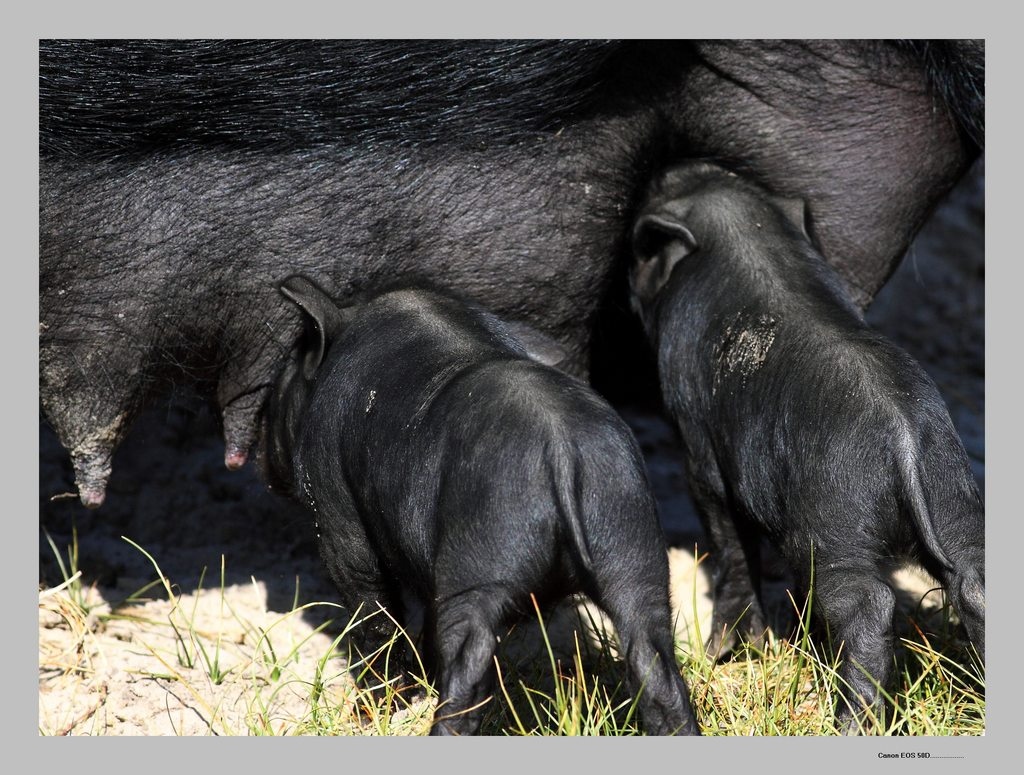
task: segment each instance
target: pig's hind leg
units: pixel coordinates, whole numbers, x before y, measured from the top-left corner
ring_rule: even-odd
[[[653,498],[648,490],[638,491],[635,485],[644,481],[641,473],[619,486],[610,488],[609,495],[597,511],[585,518],[589,562],[580,562],[578,572],[584,592],[605,611],[614,626],[620,653],[625,662],[628,688],[635,698],[644,731],[651,735],[699,735],[700,731],[691,705],[689,688],[683,679],[676,659],[671,616],[668,557]],[[625,525],[621,515],[630,515]]]
[[[494,660],[499,629],[514,606],[512,591],[502,584],[493,583],[466,587],[455,593],[445,591],[446,584],[439,584],[435,609],[429,618],[432,624],[430,651],[435,655],[436,665],[438,705],[430,735],[472,735],[479,731],[485,704],[493,692],[496,678]]]
[[[974,568],[963,571],[954,571],[943,576],[944,585],[956,611],[982,663],[985,663],[985,588],[984,571],[979,572]]]
[[[927,570],[941,582],[982,663],[985,659],[985,530],[984,507],[972,475],[964,463],[961,472],[948,465],[935,467],[942,472],[952,471],[947,476],[947,481],[955,483],[941,490],[933,485],[933,517],[939,542],[946,557],[948,565],[922,551],[922,560]],[[943,500],[936,497],[941,492],[947,493]]]
[[[831,559],[827,552],[819,551],[814,556],[813,610],[825,624],[832,644],[838,649],[842,662],[838,672],[839,699],[836,710],[836,726],[846,734],[858,733],[862,721],[869,721],[868,709],[880,720],[883,708],[880,691],[887,688],[893,671],[894,655],[893,617],[896,598],[882,571],[868,560],[857,562],[846,558]]]
[[[980,540],[966,546],[958,546],[946,551],[953,566],[946,568],[935,562],[926,563],[927,569],[942,582],[944,589],[983,665],[985,661],[985,575],[983,534],[984,526],[981,525],[982,536]]]
[[[661,554],[641,567],[617,569],[615,573],[602,573],[600,567],[595,570],[596,587],[591,596],[608,615],[615,627],[620,651],[626,663],[629,688],[635,697],[645,732],[652,735],[700,735],[690,700],[689,690],[681,675],[675,656],[668,591],[667,555]],[[664,568],[654,566],[653,562],[664,563]]]

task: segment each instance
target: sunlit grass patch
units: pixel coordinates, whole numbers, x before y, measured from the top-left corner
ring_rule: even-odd
[[[390,669],[390,643],[377,654],[354,654],[347,636],[384,610],[347,612],[327,600],[301,603],[297,585],[289,612],[268,611],[260,583],[227,587],[223,558],[216,583],[182,591],[160,568],[159,559],[133,544],[148,560],[155,576],[118,601],[103,600],[95,588],[83,582],[75,546],[59,553],[62,582],[40,592],[40,735],[156,734],[265,736],[322,735],[426,735],[437,707],[434,689],[414,675],[411,685],[400,685]],[[624,665],[618,660],[614,630],[579,598],[518,624],[499,644],[496,663],[498,682],[484,709],[482,734],[506,736],[631,736],[643,734],[635,698],[626,690]],[[834,653],[811,636],[810,607],[792,602],[798,625],[794,634],[769,636],[761,650],[743,645],[726,660],[715,662],[703,652],[704,580],[694,573],[691,591],[676,595],[677,612],[689,621],[677,629],[677,655],[703,734],[715,736],[834,735],[833,713],[842,649]],[[865,733],[896,735],[979,735],[985,732],[984,670],[961,639],[955,620],[939,598],[898,615],[899,650],[885,715]],[[131,712],[140,702],[154,706],[155,720],[134,721]],[[399,632],[395,636],[416,644],[415,634]]]

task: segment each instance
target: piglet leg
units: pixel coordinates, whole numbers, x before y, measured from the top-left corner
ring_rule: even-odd
[[[715,659],[727,653],[734,647],[738,636],[755,646],[762,645],[767,626],[757,591],[760,576],[758,534],[751,528],[741,535],[721,496],[710,486],[702,484],[702,480],[691,476],[691,490],[700,512],[705,531],[711,544],[713,565],[713,599],[712,630],[707,643],[707,652]]]
[[[666,570],[664,587],[643,584],[605,585],[600,604],[613,622],[627,667],[629,688],[635,694],[645,732],[654,735],[701,735],[690,701],[688,688],[679,671],[671,632]]]
[[[895,608],[895,594],[875,567],[849,566],[817,556],[814,584],[814,609],[828,627],[831,642],[838,648],[841,644],[842,664],[838,672],[840,697],[836,708],[836,726],[846,734],[856,734],[870,711],[879,718],[883,709],[879,689],[888,685],[893,670],[894,652],[894,638],[892,620]]]
[[[436,654],[438,677],[437,685],[438,707],[430,735],[469,735],[478,733],[483,714],[483,706],[492,693],[496,678],[494,660],[497,643],[497,634],[503,611],[513,610],[511,597],[504,588],[492,587],[472,590],[439,599],[435,616],[432,648]]]
[[[402,689],[412,686],[415,663],[408,641],[397,629],[404,624],[404,611],[398,590],[383,572],[376,554],[359,520],[347,488],[340,487],[323,500],[310,489],[307,478],[301,476],[302,495],[312,514],[321,556],[338,591],[342,606],[353,617],[358,616],[361,620],[352,632],[351,643],[357,652],[357,661],[350,664],[350,670],[357,683],[371,690],[378,700],[385,696],[385,680]]]

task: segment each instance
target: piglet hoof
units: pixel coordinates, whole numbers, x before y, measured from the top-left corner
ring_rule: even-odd
[[[752,612],[741,622],[741,636],[743,641],[756,651],[763,651],[768,641],[768,634],[769,628],[760,614],[756,612]]]
[[[836,704],[834,725],[837,732],[845,736],[857,736],[874,732],[880,725],[884,726],[884,709],[880,701],[868,707],[862,702],[840,695]]]
[[[457,734],[449,728],[448,725],[442,722],[434,722],[429,732],[429,736],[454,736]]]
[[[436,714],[428,736],[470,736],[476,734],[479,730],[479,722],[474,722],[467,719],[465,715],[440,717]],[[443,713],[443,709],[439,709],[438,713]]]
[[[835,721],[835,727],[838,733],[845,736],[857,736],[863,734],[866,730],[862,719],[857,715],[850,713],[845,713],[841,714],[837,714]]]
[[[740,648],[741,644],[746,644],[755,650],[762,651],[767,641],[767,626],[758,612],[750,611],[737,623],[714,621],[712,625],[712,633],[706,644],[706,653],[709,658],[718,661],[728,656]]]
[[[722,624],[714,623],[711,636],[708,639],[706,645],[706,654],[709,659],[713,661],[718,661],[731,652],[736,644],[737,638],[735,628],[727,624]]]

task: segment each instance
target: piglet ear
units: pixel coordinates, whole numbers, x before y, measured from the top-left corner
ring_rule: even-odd
[[[810,242],[809,229],[809,210],[804,199],[796,197],[775,197],[774,201],[790,223],[801,231],[805,238]]]
[[[308,379],[312,378],[324,359],[330,340],[337,336],[344,328],[346,316],[327,293],[309,279],[301,275],[291,275],[279,285],[279,290],[284,296],[298,305],[305,313],[307,321],[313,325],[313,347],[305,353],[303,367],[304,376]]]
[[[632,247],[635,260],[633,271],[633,289],[644,302],[650,301],[668,281],[676,264],[698,248],[697,242],[691,231],[675,216],[669,213],[641,214],[634,226],[632,236]]]

